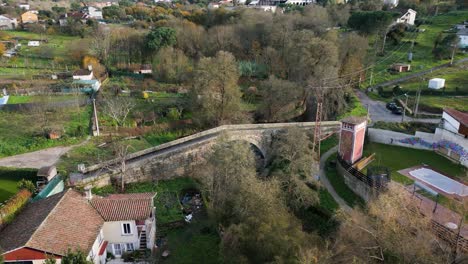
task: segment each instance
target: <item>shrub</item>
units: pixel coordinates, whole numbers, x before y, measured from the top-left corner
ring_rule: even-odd
[[[22,189],[16,194],[11,198],[8,200],[4,206],[0,208],[0,226],[7,223],[10,223],[23,207],[25,206],[32,194],[31,192],[25,189]]]
[[[18,189],[22,190],[25,189],[32,193],[34,193],[36,191],[36,187],[33,182],[25,179],[22,179],[18,182],[17,187],[18,185]]]

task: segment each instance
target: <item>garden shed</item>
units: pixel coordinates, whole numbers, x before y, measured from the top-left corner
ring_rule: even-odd
[[[445,85],[445,79],[439,78],[432,78],[434,79],[430,79],[428,84],[428,88],[433,89],[440,89],[444,87]]]
[[[392,70],[396,71],[397,72],[406,72],[410,71],[411,67],[411,65],[409,64],[399,63],[397,63],[392,65]]]

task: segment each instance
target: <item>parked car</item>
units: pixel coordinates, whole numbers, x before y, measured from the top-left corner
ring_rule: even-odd
[[[403,113],[403,111],[402,107],[394,107],[396,108],[392,109],[392,113],[396,115],[402,115]]]
[[[396,104],[397,103],[391,102],[390,102],[386,104],[386,108],[393,111],[394,109],[398,107]]]

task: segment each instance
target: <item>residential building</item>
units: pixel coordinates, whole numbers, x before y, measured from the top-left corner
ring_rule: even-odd
[[[10,17],[9,15],[3,14],[4,15],[0,15],[0,30],[9,30],[14,29],[17,27],[18,23],[17,19],[15,18]]]
[[[89,15],[87,13],[79,12],[70,12],[72,13],[67,13],[60,16],[59,21],[59,25],[61,26],[65,26],[69,23],[68,22],[70,19],[79,21],[84,24],[89,19]]]
[[[24,10],[28,10],[30,9],[30,5],[27,3],[22,3],[18,4],[18,6],[19,8]]]
[[[92,69],[78,69],[80,70],[76,70],[73,74],[73,79],[76,80],[92,80],[93,78],[93,73]]]
[[[295,5],[304,6],[315,3],[317,1],[313,0],[287,0],[286,3],[286,4],[290,4]]]
[[[462,49],[468,48],[468,28],[463,28],[458,30],[457,35],[459,39],[459,44],[458,44],[460,48],[464,48]]]
[[[115,194],[104,198],[100,197],[93,197],[90,201],[91,205],[98,211],[105,221],[103,229],[104,237],[108,241],[107,250],[117,257],[119,257],[125,252],[129,252],[140,249],[153,248],[156,228],[156,224],[154,206],[154,193],[141,193],[139,194]]]
[[[414,25],[417,13],[415,10],[409,9],[399,18],[398,18],[396,22],[399,23],[404,23],[410,25]]]
[[[31,11],[27,11],[21,15],[21,21],[23,24],[32,23],[37,23],[38,21],[38,17],[36,13]]]
[[[98,8],[92,6],[88,6],[83,9],[84,12],[88,14],[89,18],[96,19],[103,19],[103,17],[102,10]]]
[[[86,254],[88,260],[96,264],[105,264],[108,250],[116,257],[120,257],[125,252],[143,249],[153,249],[155,240],[156,224],[154,202],[155,193],[127,194],[119,194],[106,197],[93,196],[89,189],[85,195],[70,188],[65,191],[30,203],[21,211],[17,217],[0,232],[0,247],[3,251],[3,256],[6,264],[42,264],[49,257],[55,258],[58,264],[63,256],[67,254],[68,249],[81,251]]]
[[[143,65],[139,65],[138,68],[137,68],[132,71],[136,74],[151,74],[152,72],[152,65],[150,64],[141,64]]]
[[[460,136],[466,138],[468,138],[468,113],[449,108],[445,108],[443,111],[442,120],[442,128],[449,131],[459,135]]]
[[[107,243],[104,242],[102,228],[104,224],[104,220],[100,215],[80,193],[69,188],[68,190],[63,192],[29,204],[24,208],[18,216],[0,232],[0,245],[5,263],[27,263],[38,264],[42,263],[49,257],[55,258],[59,264],[61,259],[66,254],[68,249],[78,249],[87,255],[87,259],[97,264],[105,263]]]

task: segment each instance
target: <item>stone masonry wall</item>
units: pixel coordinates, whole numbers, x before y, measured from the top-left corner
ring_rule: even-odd
[[[300,127],[311,131],[315,125],[314,121],[304,123],[284,123],[262,124],[240,125],[231,125],[223,126],[208,130],[135,153],[129,155],[126,164],[128,169],[125,178],[125,182],[133,182],[169,179],[189,175],[193,170],[194,166],[202,164],[221,134],[226,134],[231,141],[246,141],[254,145],[261,151],[266,159],[268,156],[268,150],[271,144],[272,135],[281,130],[291,127]],[[70,184],[78,186],[104,186],[110,184],[112,177],[120,177],[112,172],[113,165],[115,167],[116,160],[111,160],[106,162],[87,167],[82,173],[70,175]],[[340,127],[340,122],[331,121],[329,122],[322,122],[322,129],[323,133],[328,133],[337,132]]]

